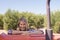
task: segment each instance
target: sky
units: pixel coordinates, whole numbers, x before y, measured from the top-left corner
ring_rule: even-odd
[[[26,11],[31,12],[37,14],[46,14],[46,0],[0,0],[0,14],[4,14],[8,9],[20,11],[18,12],[28,12]],[[51,11],[60,10],[60,0],[51,0],[50,5],[50,7]]]

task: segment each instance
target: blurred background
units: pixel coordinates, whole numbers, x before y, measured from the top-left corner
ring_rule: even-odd
[[[26,18],[28,22],[29,27],[31,27],[35,29],[42,29],[40,28],[46,29],[47,25],[47,21],[46,12],[46,1],[44,0],[0,0],[0,31],[2,32],[6,32],[6,30],[7,30],[11,28],[14,30],[16,30],[17,26],[17,21],[18,23],[19,18],[23,17],[22,16]],[[51,26],[53,30],[54,33],[60,33],[60,5],[59,4],[60,0],[51,0],[51,5],[50,3],[51,7],[50,5],[51,9]],[[3,29],[4,31],[2,31]]]

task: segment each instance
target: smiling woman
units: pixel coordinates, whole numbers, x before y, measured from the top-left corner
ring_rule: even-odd
[[[8,30],[8,34],[12,35],[11,34],[23,34],[24,33],[24,34],[27,33],[26,31],[29,31],[30,30],[28,26],[28,23],[27,20],[24,17],[21,17],[18,22],[18,27],[17,27],[17,30],[12,30],[10,29],[10,30]],[[32,30],[31,30],[32,31]],[[25,31],[25,32],[24,32]]]
[[[23,17],[19,19],[18,24],[18,29],[16,30],[24,31],[28,31],[29,29],[28,28],[28,24],[27,20]]]

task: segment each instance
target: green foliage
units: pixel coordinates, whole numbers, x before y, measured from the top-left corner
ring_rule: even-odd
[[[13,12],[10,10],[8,10],[5,15],[4,18],[4,29],[8,29],[6,30],[11,29],[16,29],[18,20],[19,18],[19,14],[18,16],[17,12]]]
[[[54,15],[53,14],[52,19],[53,31],[56,33],[60,33],[60,11],[57,11],[53,13]]]
[[[40,28],[47,27],[47,17],[48,16],[39,14],[37,15],[30,12],[19,12],[14,10],[10,10],[10,9],[3,15],[0,14],[0,28],[3,28],[7,30],[10,29],[14,29],[14,31],[17,27],[17,25],[19,18],[23,17],[22,16],[26,18],[28,22],[30,28],[32,26],[36,28]],[[54,11],[56,12],[51,12],[51,26],[53,30],[54,33],[60,33],[60,11]]]
[[[53,32],[56,33],[60,33],[60,22],[56,22],[53,29],[54,29]]]
[[[3,29],[3,16],[4,15],[0,14],[0,29]]]
[[[5,13],[4,17],[3,22],[4,20],[4,29],[8,29],[7,30],[11,28],[12,29],[16,29],[17,27],[17,23],[20,17],[21,19],[22,15],[24,17],[27,19],[29,26],[29,27],[32,26],[37,27],[35,28],[44,27],[43,24],[44,23],[44,19],[42,15],[36,15],[30,12],[22,12],[20,13],[14,10],[12,12],[10,9]]]

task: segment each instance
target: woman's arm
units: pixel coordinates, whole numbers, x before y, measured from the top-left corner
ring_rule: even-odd
[[[13,30],[12,33],[12,35],[19,35],[24,34],[22,33],[24,32],[20,31]]]

